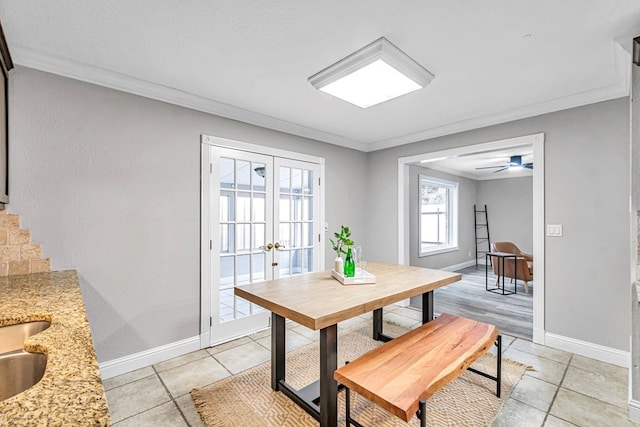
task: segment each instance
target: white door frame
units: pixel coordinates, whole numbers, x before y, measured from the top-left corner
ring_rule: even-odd
[[[210,228],[209,219],[211,215],[210,208],[210,182],[209,178],[211,161],[209,147],[213,145],[230,149],[247,151],[267,155],[318,164],[320,168],[320,211],[319,224],[325,224],[325,159],[323,158],[260,145],[242,142],[203,134],[201,138],[201,212],[200,221],[201,225],[200,274],[200,348],[208,348],[211,344],[211,336],[210,332],[212,311],[211,306],[211,265],[209,257],[210,251]],[[320,261],[319,266],[325,266],[325,233],[320,233]]]
[[[398,158],[398,263],[403,264],[409,264],[410,260],[409,217],[410,213],[408,209],[409,193],[409,165],[425,160],[441,160],[452,157],[486,151],[526,145],[533,145],[533,162],[536,166],[533,170],[533,257],[539,261],[534,263],[535,291],[533,297],[533,342],[544,345],[545,340],[544,317],[544,291],[545,287],[544,256],[545,233],[544,212],[545,195],[544,186],[544,133],[530,135],[433,152]]]

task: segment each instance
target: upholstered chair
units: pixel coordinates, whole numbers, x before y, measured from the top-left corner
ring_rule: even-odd
[[[514,260],[508,258],[504,260],[504,277],[513,278],[524,281],[525,293],[529,293],[528,283],[533,280],[533,256],[530,254],[522,252],[513,242],[495,242],[490,245],[493,252],[500,252],[509,253],[517,255],[516,263],[514,269]],[[498,277],[497,282],[503,274],[498,270],[502,268],[502,262],[498,263],[497,259],[493,259],[492,262],[493,271]],[[517,272],[517,278],[515,276]]]

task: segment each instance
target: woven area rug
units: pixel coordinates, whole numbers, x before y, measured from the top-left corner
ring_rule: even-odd
[[[317,422],[282,393],[272,391],[270,387],[270,361],[251,369],[203,388],[191,390],[191,395],[205,426],[212,427],[241,426],[246,427],[286,427],[318,426]],[[428,426],[474,427],[490,425],[515,386],[528,367],[503,358],[501,398],[495,397],[495,382],[468,371],[427,400]],[[317,379],[319,368],[318,342],[287,353],[286,362],[286,382],[299,389]],[[365,426],[419,426],[419,421],[416,417],[408,424],[356,394],[352,393],[352,416]],[[382,343],[370,339],[371,323],[364,326],[339,332],[338,347],[338,362],[341,366],[345,360],[352,360]],[[495,376],[496,364],[495,355],[486,354],[472,366]],[[398,336],[407,330],[402,327],[385,322],[384,331],[391,336]],[[338,394],[338,425],[344,425],[344,390]]]

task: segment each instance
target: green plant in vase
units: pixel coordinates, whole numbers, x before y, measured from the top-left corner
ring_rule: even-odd
[[[341,226],[340,233],[334,233],[334,239],[330,239],[330,242],[334,251],[336,252],[336,257],[334,261],[334,269],[339,273],[343,274],[343,261],[341,255],[343,254],[348,255],[354,242],[350,239],[351,233],[349,227]]]

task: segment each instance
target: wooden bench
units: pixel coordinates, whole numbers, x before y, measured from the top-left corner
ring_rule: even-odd
[[[501,339],[496,326],[449,314],[442,314],[438,318],[419,327],[372,350],[335,371],[334,378],[346,387],[346,425],[362,426],[350,416],[350,389],[372,401],[403,420],[408,422],[415,413],[421,420],[421,426],[426,426],[426,400],[445,385],[454,380],[467,369],[491,379],[497,382],[496,395],[500,398],[501,366]],[[495,342],[497,346],[497,373],[495,377],[469,367],[489,350]]]

